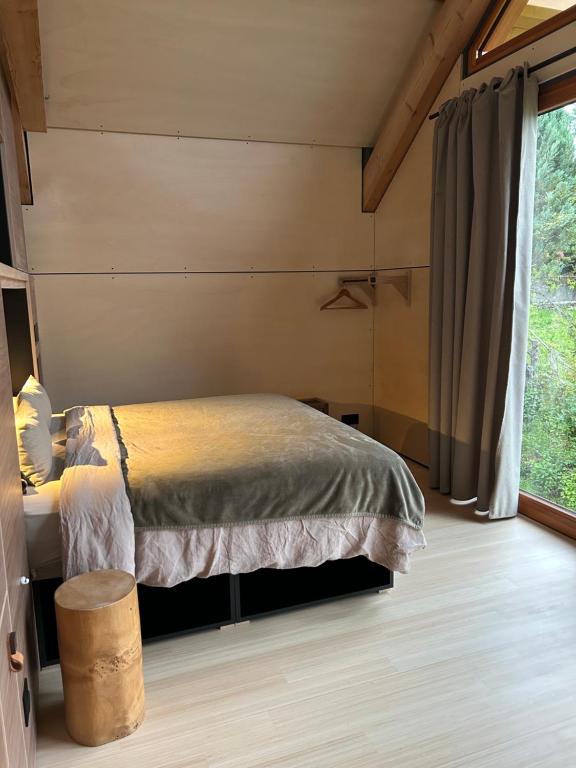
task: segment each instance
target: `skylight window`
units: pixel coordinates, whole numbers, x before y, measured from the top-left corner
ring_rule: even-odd
[[[493,7],[481,26],[468,51],[468,71],[473,72],[515,51],[576,20],[576,0],[499,0]]]

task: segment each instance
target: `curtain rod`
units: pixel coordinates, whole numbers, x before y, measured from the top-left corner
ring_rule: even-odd
[[[573,54],[576,54],[576,46],[575,46],[540,62],[528,68],[528,74],[531,74],[539,70]],[[439,116],[440,112],[438,111],[427,116],[429,120],[434,120]],[[553,79],[560,79],[566,76],[565,74]]]

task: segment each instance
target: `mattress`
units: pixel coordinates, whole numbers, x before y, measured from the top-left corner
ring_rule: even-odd
[[[61,547],[59,503],[61,484],[61,478],[64,468],[66,448],[65,418],[63,414],[57,414],[52,417],[51,427],[53,450],[53,465],[50,482],[34,487],[28,486],[23,499],[24,513],[29,566],[33,579],[60,577],[62,572],[61,563]]]
[[[61,549],[59,503],[61,480],[57,479],[37,487],[29,488],[23,499],[24,503],[24,513],[29,565],[33,579],[50,578],[61,576]]]

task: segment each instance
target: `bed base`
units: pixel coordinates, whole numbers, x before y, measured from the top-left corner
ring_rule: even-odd
[[[305,606],[317,604],[368,592],[380,592],[393,587],[393,572],[361,556],[345,560],[329,561],[315,568],[275,569],[263,569],[247,574],[214,576],[206,579],[196,578],[171,588],[163,588],[138,585],[138,591],[143,642],[147,642],[212,628],[227,626]],[[33,590],[41,667],[59,662],[53,595],[63,580],[56,578],[33,581]]]

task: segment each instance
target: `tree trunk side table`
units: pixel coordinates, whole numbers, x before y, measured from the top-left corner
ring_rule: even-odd
[[[135,577],[125,572],[117,570],[102,570],[82,574],[63,583],[55,592],[55,600],[61,668],[64,692],[66,726],[73,739],[83,745],[96,746],[127,736],[139,727],[144,717],[144,694],[140,622]]]

